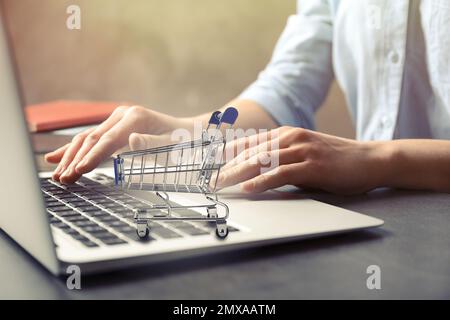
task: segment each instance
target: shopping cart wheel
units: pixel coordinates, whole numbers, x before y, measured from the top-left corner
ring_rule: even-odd
[[[139,238],[143,239],[148,237],[150,231],[148,226],[141,224],[143,225],[138,224],[136,232],[139,237]]]
[[[217,221],[216,228],[216,235],[221,239],[223,239],[227,237],[229,233],[228,227],[227,226],[226,221],[222,220],[221,221]]]

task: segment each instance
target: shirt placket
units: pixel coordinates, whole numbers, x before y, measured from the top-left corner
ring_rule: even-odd
[[[375,135],[377,140],[389,140],[393,139],[399,109],[402,83],[404,71],[409,7],[409,0],[397,0],[395,1],[389,1],[386,7],[384,23],[385,33],[385,40],[383,53],[384,67],[384,90],[380,90],[383,97],[377,119],[377,131]]]

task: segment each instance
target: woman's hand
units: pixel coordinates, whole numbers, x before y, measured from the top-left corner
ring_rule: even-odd
[[[228,145],[227,150],[238,155],[223,167],[217,184],[221,188],[239,183],[244,192],[260,192],[286,185],[293,185],[303,188],[319,189],[340,194],[352,194],[365,192],[382,185],[388,173],[390,152],[386,144],[379,142],[362,142],[346,139],[298,128],[284,127],[272,131],[233,141]]]
[[[45,156],[46,161],[53,163],[59,163],[53,174],[53,179],[66,184],[75,182],[81,175],[92,170],[117,150],[125,146],[129,143],[131,149],[138,149],[147,148],[156,144],[161,144],[157,142],[165,137],[160,135],[178,128],[188,128],[191,124],[192,120],[176,118],[137,106],[128,107],[122,106],[115,109],[111,116],[96,128],[88,130],[79,134],[73,138],[72,142],[50,153]]]

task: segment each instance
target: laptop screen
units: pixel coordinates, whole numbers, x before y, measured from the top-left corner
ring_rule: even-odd
[[[27,127],[25,121],[21,96],[10,49],[5,22],[6,17],[2,0],[0,0],[0,106],[1,110],[0,121],[0,147],[1,153],[0,162],[2,185],[0,195],[0,227],[5,232],[38,260],[54,273],[59,271],[48,219],[44,208],[42,195],[40,190],[37,172]]]

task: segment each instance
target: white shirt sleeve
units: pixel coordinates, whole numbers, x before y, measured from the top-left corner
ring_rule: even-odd
[[[255,82],[248,87],[239,98],[255,101],[265,109],[281,125],[298,126],[314,130],[314,112],[319,108],[326,96],[333,78],[332,57],[332,49],[333,29],[330,3],[326,0],[299,0],[297,14],[289,17],[287,24],[275,48],[271,61]]]

